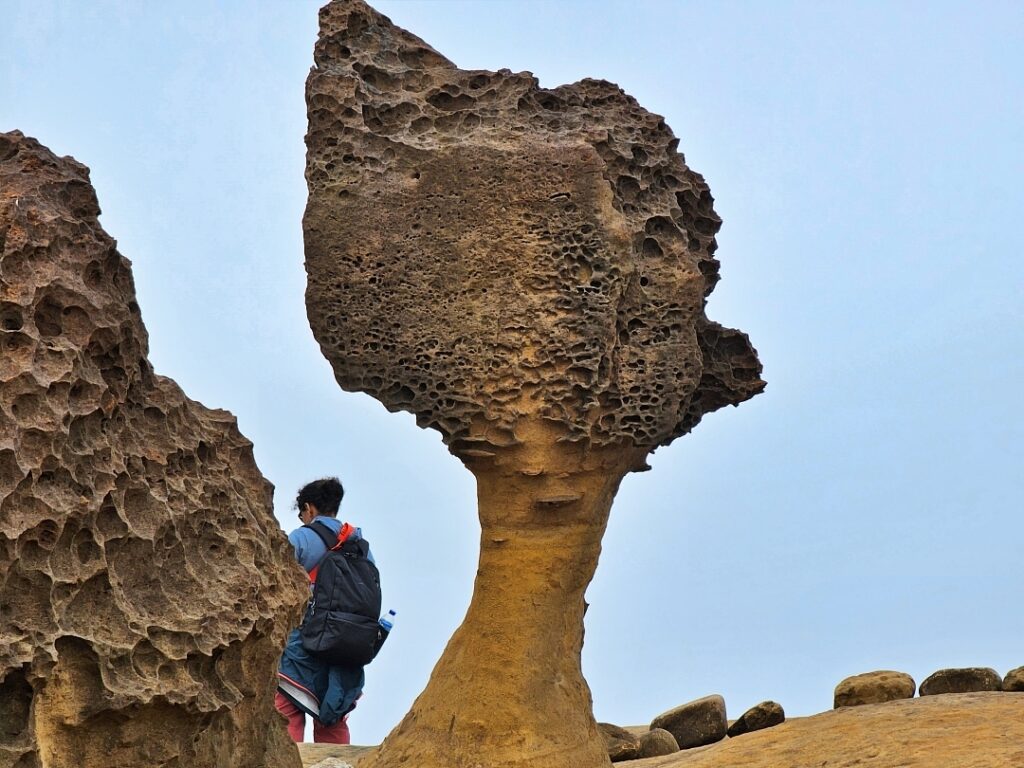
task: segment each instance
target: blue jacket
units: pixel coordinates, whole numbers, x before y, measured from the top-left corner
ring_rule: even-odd
[[[302,646],[299,630],[295,629],[290,634],[279,665],[278,686],[280,691],[300,708],[329,727],[353,709],[366,681],[363,669],[331,666],[309,655]],[[300,527],[287,537],[293,545],[298,561],[308,573],[320,562],[328,549],[315,531]],[[340,530],[343,523],[335,518],[318,515],[314,520],[321,522],[335,532]],[[361,538],[361,530],[357,528],[352,538]]]

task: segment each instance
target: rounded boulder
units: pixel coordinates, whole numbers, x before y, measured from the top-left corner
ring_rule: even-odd
[[[902,672],[887,670],[881,670],[847,677],[836,686],[834,693],[834,708],[882,703],[902,699],[913,698],[916,688],[916,683],[910,675]]]
[[[724,697],[716,694],[687,703],[665,712],[656,717],[651,724],[651,730],[660,728],[668,731],[675,738],[680,749],[687,749],[713,743],[725,738],[728,726]]]

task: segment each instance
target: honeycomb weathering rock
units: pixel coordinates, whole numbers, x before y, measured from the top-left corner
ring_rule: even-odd
[[[568,439],[653,449],[689,431],[705,413],[727,404],[736,404],[761,391],[760,364],[746,336],[707,320],[704,302],[718,279],[715,236],[720,224],[705,180],[687,167],[667,124],[611,83],[593,79],[545,90],[530,73],[465,71],[358,0],[336,0],[321,10],[321,32],[306,90],[309,116],[307,175],[310,195],[304,223],[310,324],[343,389],[366,391],[391,409],[412,411],[421,425],[437,428],[455,454],[470,459],[516,443],[519,420],[536,416],[560,426]]]
[[[155,374],[147,360],[147,337],[135,299],[131,269],[97,221],[99,208],[84,165],[58,156],[17,132],[0,135],[0,644],[0,766],[223,766],[298,765],[298,758],[272,708],[276,663],[288,627],[295,621],[306,594],[302,577],[271,510],[271,487],[257,469],[249,442],[239,433],[232,415],[191,401],[172,380]]]

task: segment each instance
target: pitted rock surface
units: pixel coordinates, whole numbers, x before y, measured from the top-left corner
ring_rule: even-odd
[[[528,414],[562,426],[568,439],[652,449],[688,432],[708,412],[761,392],[760,364],[746,336],[706,319],[705,301],[718,279],[715,235],[720,225],[706,182],[686,165],[667,124],[610,82],[589,79],[547,90],[529,73],[463,71],[428,45],[358,0],[336,0],[321,10],[321,32],[306,90],[309,118],[307,169],[309,200],[304,222],[308,279],[307,305],[311,326],[343,389],[368,392],[392,410],[412,411],[421,426],[437,428],[455,455],[478,459],[517,442],[518,419]]]
[[[98,223],[99,208],[86,167],[16,132],[0,135],[0,647],[0,765],[93,766],[298,766],[298,757],[273,709],[276,663],[287,630],[297,619],[307,591],[284,536],[272,515],[271,492],[231,414],[191,401],[172,380],[155,374],[147,359],[148,338],[136,302],[130,266]]]

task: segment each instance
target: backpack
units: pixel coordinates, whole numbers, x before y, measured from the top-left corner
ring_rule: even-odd
[[[346,522],[336,536],[324,523],[315,521],[305,527],[314,531],[324,542],[327,552],[310,574],[314,589],[300,631],[302,645],[307,652],[333,666],[361,667],[374,659],[389,634],[379,623],[382,600],[378,568],[368,559],[369,545],[365,539],[351,540],[350,536],[356,530]]]

